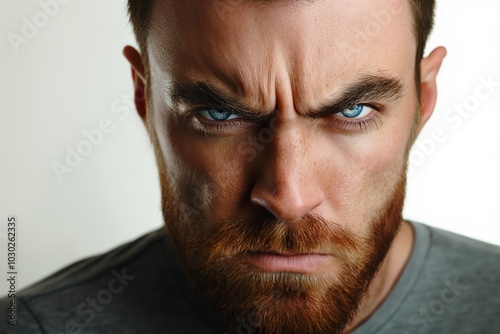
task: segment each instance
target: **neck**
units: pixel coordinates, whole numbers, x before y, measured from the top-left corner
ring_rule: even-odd
[[[403,221],[399,230],[379,270],[373,279],[367,293],[361,302],[356,315],[347,328],[347,332],[350,332],[360,325],[372,315],[387,297],[396,283],[404,269],[411,255],[414,241],[414,234],[412,226],[407,222]]]

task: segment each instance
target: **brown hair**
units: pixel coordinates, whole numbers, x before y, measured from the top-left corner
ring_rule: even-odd
[[[420,97],[420,62],[422,58],[428,37],[432,29],[434,21],[435,0],[409,0],[411,9],[413,14],[413,27],[415,39],[417,43],[415,70],[415,79],[417,92],[417,96]],[[148,81],[147,84],[149,90],[149,67],[147,49],[147,38],[151,20],[151,14],[154,0],[128,0],[128,9],[131,23],[143,57],[145,74]]]

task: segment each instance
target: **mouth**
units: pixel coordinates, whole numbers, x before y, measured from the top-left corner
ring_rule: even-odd
[[[283,254],[267,252],[249,252],[245,254],[247,262],[263,271],[270,272],[287,272],[307,274],[315,273],[320,271],[329,264],[330,264],[333,259],[332,255],[318,253],[296,254]]]

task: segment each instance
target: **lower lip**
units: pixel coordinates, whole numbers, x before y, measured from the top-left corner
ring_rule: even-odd
[[[320,254],[307,254],[287,255],[283,255],[272,253],[259,252],[255,253],[251,253],[247,254],[248,261],[253,265],[262,270],[272,272],[285,272],[308,273],[317,272],[329,262],[331,257],[330,255]]]

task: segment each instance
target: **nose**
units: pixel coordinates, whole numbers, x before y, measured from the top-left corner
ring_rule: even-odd
[[[284,129],[277,126],[274,132],[274,139],[263,152],[262,162],[260,165],[259,176],[251,192],[251,199],[252,203],[262,206],[274,215],[278,219],[286,221],[294,221],[313,211],[324,202],[324,194],[320,185],[320,176],[317,172],[315,156],[322,152],[315,152],[313,145],[308,137],[308,130],[297,127]]]

